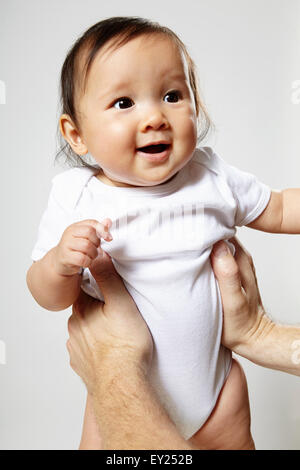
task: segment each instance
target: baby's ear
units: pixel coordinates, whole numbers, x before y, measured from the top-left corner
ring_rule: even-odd
[[[72,120],[69,115],[64,114],[60,117],[59,124],[60,131],[63,137],[69,144],[74,152],[79,155],[84,155],[88,153],[88,149],[82,139],[77,128]]]

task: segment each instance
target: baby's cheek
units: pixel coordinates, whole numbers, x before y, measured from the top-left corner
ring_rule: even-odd
[[[188,134],[191,136],[197,134],[197,118],[194,111],[192,106],[187,106],[183,111],[181,115],[180,117],[179,115],[180,125],[181,133],[186,134],[184,135]]]
[[[180,129],[180,133],[179,136],[181,143],[187,154],[193,152],[196,146],[197,142],[197,124],[191,114],[190,114],[186,116],[186,117],[182,122]]]
[[[124,143],[128,139],[132,138],[134,130],[135,130],[132,123],[130,119],[125,119],[125,116],[116,114],[113,119],[106,123],[105,128],[105,132],[109,134],[112,137],[118,138],[122,138]],[[119,140],[118,144],[122,143]]]
[[[108,127],[107,125],[107,131],[111,132],[112,135],[119,136],[125,133],[126,131],[126,127],[128,127],[124,124],[123,120],[116,117],[115,120],[110,123]]]

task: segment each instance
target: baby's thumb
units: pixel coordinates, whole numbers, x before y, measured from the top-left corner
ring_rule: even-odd
[[[236,295],[241,295],[241,280],[238,266],[227,244],[223,241],[218,241],[214,246],[211,255],[211,262],[214,273],[218,281],[221,293],[223,303],[223,307],[225,307],[224,303],[228,302],[232,302],[232,297]]]

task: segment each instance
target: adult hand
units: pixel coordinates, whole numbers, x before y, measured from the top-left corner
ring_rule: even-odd
[[[193,446],[185,441],[179,434],[174,424],[164,410],[148,381],[146,375],[151,362],[153,345],[151,336],[147,326],[107,254],[103,251],[103,262],[98,264],[91,272],[103,294],[105,303],[93,299],[82,292],[73,307],[73,312],[68,325],[70,336],[67,345],[70,356],[70,365],[83,380],[87,386],[88,394],[84,428],[80,449],[181,449],[190,450]]]
[[[219,284],[223,307],[223,323],[222,344],[242,356],[261,366],[283,371],[300,377],[300,326],[277,324],[270,319],[264,310],[257,284],[252,258],[236,239],[231,240],[235,247],[235,256],[233,256],[225,243],[221,241],[214,246],[211,256],[211,261],[214,272]]]
[[[238,352],[239,345],[247,343],[251,337],[256,331],[261,321],[265,314],[258,288],[253,261],[250,255],[235,238],[229,241],[235,246],[235,256],[232,255],[226,243],[222,241],[216,243],[213,248],[211,256],[211,263],[220,288],[224,314],[223,319],[222,344],[233,351]]]
[[[103,251],[103,262],[97,266],[97,272],[92,271],[93,276],[98,284],[105,299],[105,303],[92,298],[82,291],[73,306],[72,315],[69,319],[68,326],[70,337],[67,342],[67,346],[70,356],[70,364],[73,369],[84,381],[88,390],[92,395],[97,379],[101,380],[101,371],[108,366],[113,355],[115,365],[118,357],[129,357],[133,367],[142,369],[145,374],[151,362],[153,345],[151,335],[145,322],[115,269],[108,254]]]

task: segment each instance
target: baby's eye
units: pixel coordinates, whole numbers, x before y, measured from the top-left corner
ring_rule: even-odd
[[[168,102],[178,102],[181,97],[182,99],[182,95],[181,92],[177,90],[175,90],[168,92],[165,96],[165,97],[170,96],[171,96],[171,100],[169,101],[168,99]]]
[[[118,99],[113,103],[113,107],[116,107],[118,109],[125,109],[131,106],[132,103],[133,105],[133,101],[129,98],[127,97],[123,97]],[[118,103],[121,106],[117,106]]]

